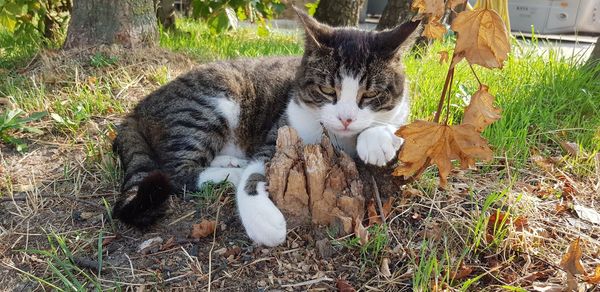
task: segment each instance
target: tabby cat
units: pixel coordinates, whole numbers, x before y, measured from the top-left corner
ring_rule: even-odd
[[[286,240],[286,220],[269,198],[265,183],[265,164],[274,154],[277,129],[285,124],[295,128],[305,143],[319,142],[324,127],[338,147],[367,163],[382,166],[392,159],[403,141],[393,133],[407,118],[409,107],[399,49],[418,26],[418,22],[408,22],[394,29],[380,32],[371,32],[348,28],[333,28],[318,22],[303,12],[297,10],[306,34],[305,51],[302,57],[276,57],[257,59],[243,59],[205,64],[163,86],[142,100],[118,128],[118,134],[113,146],[125,168],[121,197],[115,205],[113,215],[126,223],[140,227],[149,225],[164,214],[170,194],[197,191],[204,182],[228,180],[237,186],[236,199],[241,221],[249,237],[257,244],[277,246]]]

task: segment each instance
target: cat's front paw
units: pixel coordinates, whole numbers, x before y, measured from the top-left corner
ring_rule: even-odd
[[[374,127],[366,130],[359,134],[357,141],[357,153],[361,160],[368,164],[379,166],[384,166],[396,156],[396,153],[402,144],[403,140],[395,135],[387,128]]]
[[[252,195],[247,193],[238,196],[239,211],[242,223],[249,237],[257,244],[272,247],[282,244],[286,239],[286,222],[282,213],[269,198],[268,193],[265,186],[265,182],[259,182],[256,186],[257,193]]]

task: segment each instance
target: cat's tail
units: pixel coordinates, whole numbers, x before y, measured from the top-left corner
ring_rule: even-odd
[[[160,170],[158,163],[153,158],[154,152],[140,131],[136,119],[128,118],[119,126],[118,135],[113,144],[113,151],[118,154],[124,170],[124,175],[120,197],[113,207],[112,217],[119,219],[123,222],[140,228],[150,225],[163,216],[166,210],[166,202],[174,190],[168,175]]]

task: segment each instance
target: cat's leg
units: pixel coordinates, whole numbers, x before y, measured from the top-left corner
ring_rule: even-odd
[[[250,163],[244,170],[242,174],[240,183],[237,188],[236,195],[238,210],[242,223],[249,237],[256,243],[260,245],[271,246],[276,246],[284,242],[286,238],[286,222],[283,215],[270,199],[266,188],[265,165],[263,161],[258,160]]]
[[[240,218],[247,234],[255,243],[268,246],[276,246],[283,243],[286,238],[286,222],[284,216],[271,200],[266,188],[265,165],[265,161],[269,161],[274,156],[278,129],[285,124],[288,118],[284,114],[268,133],[265,142],[252,156],[252,160],[242,173],[240,182],[237,188],[236,197]]]
[[[368,164],[371,164],[379,166],[384,166],[395,157],[397,152],[403,143],[403,139],[395,135],[395,128],[391,126],[376,126],[365,130],[358,135],[356,147],[357,153],[361,160]]]

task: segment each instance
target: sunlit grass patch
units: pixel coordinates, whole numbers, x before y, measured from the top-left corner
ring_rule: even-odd
[[[242,57],[254,57],[278,55],[298,55],[302,53],[303,46],[301,43],[301,38],[299,33],[291,34],[286,34],[274,32],[267,37],[259,36],[256,29],[244,28],[218,35],[212,34],[205,24],[197,21],[183,19],[178,21],[178,32],[161,31],[160,45],[177,52],[183,52],[201,61]]]
[[[557,149],[560,141],[574,141],[591,152],[600,150],[600,139],[598,135],[600,128],[600,82],[597,78],[600,68],[592,69],[583,67],[576,58],[562,56],[552,49],[547,55],[540,54],[536,44],[513,41],[513,51],[502,70],[489,70],[475,66],[475,70],[481,81],[490,86],[490,92],[496,96],[496,102],[502,110],[502,118],[484,131],[483,135],[488,139],[498,155],[503,154],[520,164],[529,157],[531,148],[538,148],[542,150]],[[440,62],[439,52],[451,50],[451,43],[434,42],[428,49],[418,49],[405,57],[406,70],[411,82],[411,90],[413,98],[413,119],[430,119],[434,114],[449,64]],[[470,97],[478,88],[478,84],[469,67],[464,62],[459,64],[455,73],[449,121],[458,124],[462,119],[462,108],[467,105]]]

